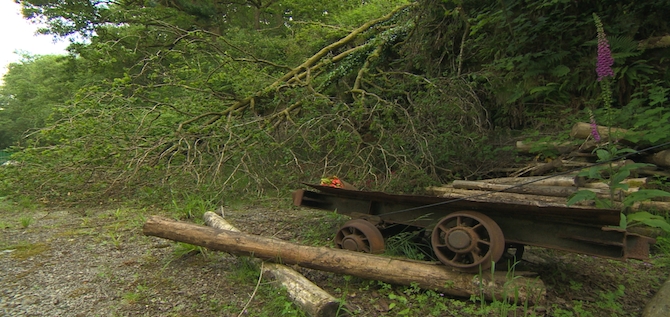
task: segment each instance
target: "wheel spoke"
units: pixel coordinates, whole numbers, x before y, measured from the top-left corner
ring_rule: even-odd
[[[383,253],[384,249],[384,239],[381,233],[377,227],[368,221],[361,219],[353,219],[344,224],[338,231],[335,240],[338,248],[354,250],[370,253]]]
[[[474,250],[469,254],[471,255],[473,259],[473,263],[479,263],[481,261],[482,257],[477,251],[478,250]]]
[[[505,247],[504,237],[500,228],[492,219],[485,215],[478,212],[470,211],[461,211],[448,214],[437,223],[432,233],[431,240],[433,250],[440,261],[447,265],[453,266],[462,270],[471,271],[478,270],[481,263],[483,269],[489,268],[492,261],[496,261],[501,257]],[[453,248],[448,239],[451,234],[459,232],[454,238],[454,242],[460,241],[457,245],[462,246],[466,245],[463,239],[466,239],[462,232],[467,233],[470,239],[467,247],[463,247],[461,252],[454,252]]]
[[[478,240],[477,242],[481,244],[483,244],[489,246],[492,244],[488,241],[484,240]]]

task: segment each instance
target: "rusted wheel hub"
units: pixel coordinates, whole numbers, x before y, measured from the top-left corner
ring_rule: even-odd
[[[385,248],[384,239],[380,231],[371,223],[362,219],[355,219],[347,222],[338,230],[335,239],[336,246],[339,248],[353,251],[377,254],[383,253]]]
[[[466,271],[478,271],[480,264],[482,270],[490,268],[493,262],[498,261],[505,250],[505,240],[501,229],[491,218],[478,212],[470,211],[460,211],[448,215],[440,220],[432,232],[431,239],[433,250],[440,261],[445,264]]]

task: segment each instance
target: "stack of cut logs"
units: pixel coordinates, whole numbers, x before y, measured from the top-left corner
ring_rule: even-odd
[[[538,175],[542,175],[550,171],[561,167],[568,168],[576,168],[584,166],[589,166],[595,161],[595,155],[592,151],[599,146],[603,146],[608,142],[615,142],[615,144],[620,144],[624,147],[636,147],[624,139],[625,136],[635,135],[635,133],[621,128],[610,128],[602,126],[596,126],[601,139],[600,143],[594,141],[592,135],[592,128],[590,124],[586,123],[577,123],[571,129],[570,136],[575,139],[583,141],[577,146],[572,142],[558,142],[530,143],[521,141],[517,141],[516,148],[520,153],[530,153],[533,148],[547,148],[561,154],[558,159],[545,163],[538,163],[525,169],[513,170],[509,170],[519,176],[525,174]],[[644,162],[653,164],[658,167],[639,170],[640,174],[651,175],[670,176],[670,172],[666,171],[670,166],[670,149],[659,149],[656,151],[642,153],[639,157]]]
[[[569,197],[581,189],[595,192],[597,196],[606,199],[613,198],[615,202],[621,202],[626,195],[639,189],[652,187],[649,181],[655,176],[670,176],[670,149],[636,155],[636,161],[653,164],[657,167],[647,167],[635,170],[632,177],[622,181],[628,185],[628,190],[619,190],[611,195],[608,184],[594,180],[577,177],[579,170],[591,167],[596,161],[595,149],[608,141],[615,141],[624,145],[623,136],[632,133],[624,129],[597,126],[601,139],[600,143],[595,142],[591,134],[592,129],[589,123],[578,123],[573,126],[570,136],[583,142],[577,146],[574,142],[562,142],[537,144],[519,141],[516,146],[518,152],[532,154],[531,149],[540,147],[549,148],[560,155],[555,159],[542,162],[534,162],[526,166],[511,168],[501,168],[497,171],[507,173],[509,177],[472,181],[458,180],[448,185],[428,188],[432,193],[439,196],[458,197],[465,198],[470,196],[474,200],[494,202],[527,202],[531,204],[552,204],[565,205]],[[670,202],[660,201],[641,202],[633,206],[632,210],[670,210]],[[613,168],[634,162],[630,159],[612,162]],[[584,201],[579,205],[593,205],[593,202]]]

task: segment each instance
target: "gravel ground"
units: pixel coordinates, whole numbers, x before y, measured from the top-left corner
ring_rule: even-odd
[[[205,258],[200,255],[175,255],[175,244],[165,240],[141,235],[141,217],[136,217],[136,223],[127,219],[133,216],[115,214],[116,210],[89,212],[85,215],[76,211],[55,210],[30,214],[35,221],[26,228],[20,226],[21,216],[15,214],[3,217],[1,238],[0,265],[2,272],[0,276],[0,316],[169,316],[206,315],[217,309],[217,305],[224,302],[230,305],[243,304],[251,291],[247,285],[229,285],[224,275],[228,272],[234,271],[239,262],[236,258],[222,253],[213,254]]]

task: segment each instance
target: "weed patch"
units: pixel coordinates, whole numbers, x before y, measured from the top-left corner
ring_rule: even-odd
[[[1,251],[8,250],[12,250],[12,256],[17,259],[23,260],[28,258],[33,257],[42,253],[49,250],[49,245],[42,243],[36,243],[22,242],[15,245],[7,246],[0,248]]]

